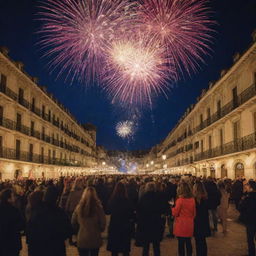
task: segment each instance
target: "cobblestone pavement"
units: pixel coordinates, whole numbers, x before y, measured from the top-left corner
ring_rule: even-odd
[[[229,210],[228,223],[228,231],[225,236],[221,231],[221,226],[218,227],[219,231],[215,233],[215,235],[207,239],[208,249],[208,256],[243,256],[247,254],[247,249],[245,229],[242,225],[236,222],[238,216],[232,205]],[[177,240],[175,239],[164,238],[161,244],[161,256],[177,256]],[[72,246],[67,245],[67,256],[78,256],[77,248]],[[106,233],[104,233],[104,244],[100,250],[100,256],[108,256],[112,255],[106,250]],[[134,246],[132,246],[130,256],[141,256],[142,252],[142,249]],[[27,256],[27,252],[25,244],[23,240],[23,250],[20,256]],[[150,256],[154,256],[152,250]],[[193,244],[193,250],[195,247]],[[131,243],[134,244],[134,241]]]

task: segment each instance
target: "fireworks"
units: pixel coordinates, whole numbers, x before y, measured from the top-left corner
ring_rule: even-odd
[[[199,62],[203,61],[202,56],[206,54],[209,50],[209,44],[213,30],[210,26],[215,23],[209,19],[209,8],[206,6],[207,0],[141,0],[139,14],[143,21],[143,29],[146,30],[149,35],[157,40],[162,47],[165,47],[170,58],[176,66],[176,72],[183,72],[185,69],[189,74],[192,71],[196,71],[199,65]]]
[[[190,74],[196,71],[203,57],[208,51],[212,31],[211,26],[213,22],[209,18],[209,10],[206,4],[208,0],[138,0],[137,2],[128,0],[46,0],[42,5],[43,9],[41,13],[44,24],[41,30],[42,37],[41,44],[46,51],[45,56],[51,57],[50,67],[52,71],[57,70],[58,75],[65,73],[67,77],[85,82],[98,81],[106,90],[112,98],[112,102],[117,102],[125,105],[152,104],[152,97],[160,93],[164,93],[168,87],[178,80],[181,74],[185,71]]]
[[[116,129],[117,135],[124,139],[125,138],[131,137],[133,135],[134,131],[134,123],[131,121],[122,121],[124,122],[120,122],[116,125]]]
[[[50,63],[50,68],[56,69],[57,67],[61,70],[58,71],[59,75],[65,73],[73,79],[76,78],[84,82],[90,80],[90,78],[94,79],[99,77],[101,67],[105,52],[108,46],[115,38],[129,30],[129,26],[133,26],[132,18],[132,14],[129,10],[134,5],[127,0],[49,0],[42,3],[40,16],[41,14],[44,24],[40,32],[42,36],[41,45],[46,51],[45,56],[50,56],[52,59]]]
[[[140,37],[137,39],[131,40],[123,40],[114,42],[109,52],[109,56],[106,67],[107,72],[104,76],[104,80],[106,83],[106,88],[113,99],[115,101],[123,103],[136,104],[148,102],[151,102],[152,95],[164,90],[166,86],[166,82],[170,77],[174,78],[175,73],[171,74],[172,70],[170,63],[166,57],[164,48],[160,47],[153,41],[148,41]]]

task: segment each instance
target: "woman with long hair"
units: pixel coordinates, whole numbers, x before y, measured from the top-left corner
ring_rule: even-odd
[[[98,256],[99,252],[99,248],[100,248],[102,244],[102,240],[101,233],[105,230],[106,220],[102,205],[97,195],[96,190],[92,187],[87,187],[84,191],[81,199],[74,212],[72,216],[72,224],[75,229],[78,229],[77,240],[78,251],[80,256]]]
[[[172,213],[175,219],[174,222],[174,234],[178,239],[178,250],[179,256],[192,256],[192,249],[191,238],[194,232],[194,220],[196,213],[195,204],[195,200],[193,196],[192,191],[188,183],[181,181],[177,189],[177,194],[178,198],[175,203],[175,207],[172,208]],[[186,249],[186,255],[185,252],[185,247]]]
[[[221,194],[220,204],[217,209],[219,218],[220,218],[223,230],[223,234],[226,234],[227,230],[227,215],[229,204],[230,192],[228,188],[224,182],[222,181],[221,180],[218,184],[218,187]]]
[[[126,188],[124,183],[118,182],[115,187],[109,202],[108,207],[108,211],[111,215],[110,222],[108,230],[108,241],[107,250],[112,251],[112,256],[117,256],[120,252],[124,256],[128,256],[130,251],[130,247],[132,231],[132,225],[134,217],[134,210],[132,204],[128,198]]]
[[[209,221],[209,216],[207,200],[207,193],[203,183],[200,181],[196,181],[196,182],[193,187],[193,192],[196,202],[196,216],[194,222],[194,234],[196,245],[196,255],[199,256],[207,256],[207,248],[206,237],[210,237],[211,233]]]

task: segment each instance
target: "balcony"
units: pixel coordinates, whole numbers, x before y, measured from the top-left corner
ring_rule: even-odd
[[[254,133],[249,135],[248,135],[230,142],[218,147],[213,148],[198,154],[196,154],[195,159],[195,161],[198,161],[210,158],[212,158],[228,154],[239,152],[251,149],[256,148],[256,133]]]
[[[20,151],[15,149],[3,147],[1,147],[0,150],[0,158],[3,158],[12,160],[16,160],[20,161],[38,163],[51,164],[65,166],[82,166],[82,163],[78,161],[68,161],[63,159],[55,158],[50,158],[43,155],[35,154],[34,154],[30,152]]]

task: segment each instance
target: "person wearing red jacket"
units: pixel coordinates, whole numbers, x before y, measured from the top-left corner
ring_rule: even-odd
[[[191,237],[193,236],[194,228],[194,219],[196,214],[195,201],[192,191],[189,184],[183,181],[178,185],[177,192],[178,199],[176,200],[175,207],[172,208],[172,213],[175,218],[174,223],[174,234],[178,239],[178,252],[179,256],[185,256],[185,247],[187,256],[192,256],[192,250]]]

